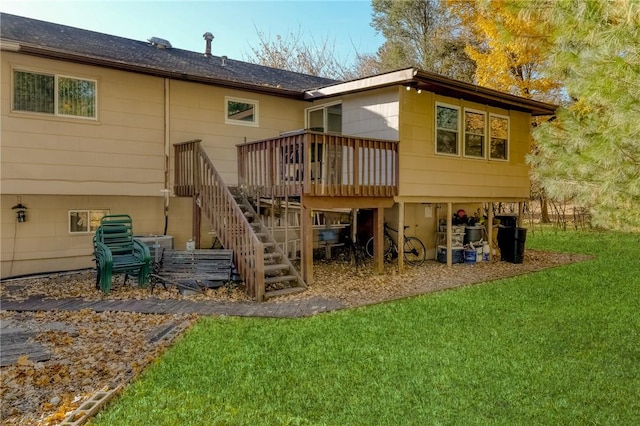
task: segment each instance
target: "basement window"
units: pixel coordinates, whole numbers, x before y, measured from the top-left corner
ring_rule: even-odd
[[[225,123],[227,124],[248,126],[257,127],[259,126],[258,115],[258,110],[259,104],[257,100],[253,100],[229,97],[225,97]]]
[[[69,233],[74,234],[83,234],[93,232],[95,232],[100,224],[102,217],[109,214],[109,210],[69,210],[68,215]]]
[[[96,112],[97,81],[61,75],[40,73],[18,70],[13,70],[13,111],[28,112],[70,117],[96,119]]]

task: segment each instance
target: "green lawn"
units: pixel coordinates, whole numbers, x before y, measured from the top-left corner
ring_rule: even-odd
[[[527,248],[594,254],[593,260],[523,276],[389,303],[293,320],[221,318],[205,318],[95,419],[95,424],[160,425],[432,425],[436,424],[573,425],[593,424],[640,425],[640,239],[638,235],[544,231],[528,234]]]

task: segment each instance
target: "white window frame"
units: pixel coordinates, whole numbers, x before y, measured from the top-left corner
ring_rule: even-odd
[[[98,121],[98,79],[93,79],[63,74],[59,74],[52,72],[47,72],[19,67],[14,67],[11,72],[11,109],[12,113],[29,114],[33,114],[51,117],[56,117],[95,121]],[[25,73],[49,76],[54,77],[54,108],[53,113],[15,109],[15,72],[21,72]],[[63,114],[59,113],[59,79],[62,78],[92,82],[94,85],[94,116],[85,116],[70,114]]]
[[[236,97],[226,96],[224,102],[224,112],[225,124],[246,126],[253,127],[259,127],[259,101],[254,99],[249,99]],[[254,120],[250,121],[240,120],[229,118],[229,103],[231,102],[242,103],[246,104],[253,105],[253,114]]]
[[[505,162],[509,161],[510,157],[510,148],[511,144],[510,137],[510,117],[500,114],[490,113],[487,125],[488,129],[487,148],[487,155],[490,161],[501,161]],[[506,158],[495,158],[491,156],[492,141],[491,126],[491,120],[493,117],[501,119],[505,119],[507,122],[507,129],[506,150],[505,154]]]
[[[338,132],[328,130],[328,109],[333,106],[338,105],[342,105],[342,101],[337,101],[333,102],[327,103],[321,105],[310,107],[305,109],[305,129],[309,129],[310,125],[309,120],[309,114],[314,111],[323,110],[323,133],[338,135],[342,135],[342,131]],[[341,130],[344,123],[341,121]],[[342,120],[343,115],[340,119]]]
[[[434,153],[437,155],[455,157],[459,157],[461,154],[461,145],[462,133],[461,129],[462,117],[462,108],[459,106],[444,103],[440,102],[436,102],[434,112]],[[456,144],[456,152],[454,153],[438,152],[438,130],[448,131],[452,131],[452,129],[442,128],[438,128],[438,107],[440,107],[457,110],[458,114],[457,127],[455,131],[457,137]]]
[[[476,159],[486,159],[487,157],[488,146],[487,139],[487,128],[489,122],[487,118],[487,113],[488,112],[470,108],[464,108],[462,115],[462,131],[463,129],[462,146],[463,155],[465,158]],[[482,134],[469,132],[468,134],[473,135],[478,135],[483,137],[483,142],[482,147],[483,155],[481,156],[467,154],[467,145],[466,138],[467,140],[466,119],[466,114],[467,112],[475,114],[479,114],[483,116],[484,127]]]
[[[92,216],[96,214],[102,214],[100,218],[110,213],[110,210],[106,209],[96,209],[92,210],[86,209],[73,209],[68,211],[67,219],[68,229],[68,233],[73,235],[94,233],[99,225],[99,220],[96,221],[92,227]],[[71,225],[75,223],[75,227]]]

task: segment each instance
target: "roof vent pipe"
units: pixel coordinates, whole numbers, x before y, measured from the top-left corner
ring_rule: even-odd
[[[214,38],[213,34],[209,32],[206,32],[203,36],[203,37],[206,41],[206,45],[205,56],[209,57],[212,55],[211,52],[211,45],[212,41]]]
[[[222,56],[221,59],[221,66],[226,66],[227,60],[228,59],[227,56]]]

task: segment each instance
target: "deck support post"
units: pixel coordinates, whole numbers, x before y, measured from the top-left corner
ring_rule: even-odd
[[[490,251],[489,256],[489,262],[494,262],[493,256],[494,250],[493,237],[494,221],[493,202],[489,202],[488,205],[487,222],[486,227],[487,225],[487,237]]]
[[[397,236],[398,240],[397,242],[398,252],[398,257],[397,261],[398,267],[398,272],[402,272],[404,267],[404,235],[405,213],[405,202],[399,202],[399,211],[397,228],[398,230]]]
[[[448,201],[447,206],[447,220],[446,251],[447,252],[446,257],[446,261],[447,267],[451,268],[453,263],[452,260],[452,222],[453,212],[452,203]]]
[[[201,211],[199,198],[200,194],[196,194],[193,198],[193,204],[192,209],[193,213],[192,218],[192,236],[194,240],[196,249],[201,249],[201,239],[200,235],[201,223]]]
[[[300,233],[301,243],[301,271],[303,280],[308,286],[312,285],[313,279],[313,210],[301,204],[300,223],[301,229]]]
[[[518,214],[517,225],[518,227],[522,227],[524,222],[523,220],[524,214],[524,210],[525,202],[521,201],[518,204]]]
[[[374,246],[374,273],[379,274],[384,274],[384,208],[375,208],[373,211],[373,220],[374,224],[373,228]]]

